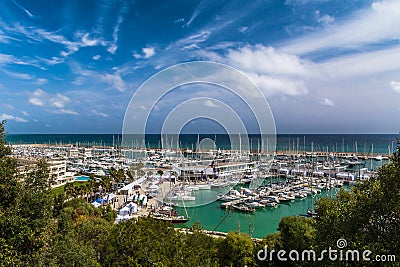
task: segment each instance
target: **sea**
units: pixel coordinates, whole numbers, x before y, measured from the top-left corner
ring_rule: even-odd
[[[181,214],[187,213],[190,218],[189,222],[178,227],[191,227],[195,222],[199,222],[202,227],[207,230],[224,232],[235,231],[245,232],[256,238],[261,238],[277,231],[278,225],[282,218],[288,216],[306,215],[308,209],[313,207],[317,199],[321,197],[332,197],[336,194],[334,190],[324,191],[313,198],[309,197],[286,204],[281,203],[275,208],[267,208],[258,210],[254,213],[248,214],[219,208],[221,202],[215,201],[203,206],[178,208]],[[386,155],[392,153],[397,147],[398,134],[277,134],[276,151],[296,151],[300,153],[304,151],[344,152],[370,154],[381,154]],[[11,144],[66,144],[84,146],[118,146],[121,142],[122,134],[10,134],[6,136],[6,141]],[[217,148],[226,149],[230,148],[230,140],[228,135],[216,134],[183,134],[179,136],[180,147],[194,148],[199,139],[209,138],[214,140]],[[146,135],[147,147],[160,148],[161,144],[161,135]],[[259,136],[250,134],[249,139],[253,140],[252,148],[256,150]],[[386,164],[385,160],[378,164]]]
[[[387,154],[392,152],[396,147],[396,139],[400,136],[397,134],[278,134],[276,138],[276,150],[281,151],[304,151],[345,152],[374,153]],[[6,136],[6,141],[12,144],[65,144],[85,146],[118,146],[123,138],[122,134],[10,134]],[[226,134],[181,134],[179,137],[179,143],[181,148],[194,148],[199,139],[202,140],[208,138],[213,140],[217,148],[224,149],[230,149],[230,136]],[[161,148],[161,136],[157,134],[148,134],[146,137],[146,146],[152,148]],[[252,149],[256,150],[260,139],[259,135],[255,135],[249,134],[249,140]]]

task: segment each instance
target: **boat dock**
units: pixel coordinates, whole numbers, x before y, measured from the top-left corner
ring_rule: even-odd
[[[326,158],[330,156],[332,156],[335,158],[343,158],[343,159],[355,157],[363,159],[374,159],[378,153],[374,153],[374,154],[367,152],[369,153],[361,152],[336,152],[316,151],[312,152],[306,151],[307,152],[301,151],[283,150],[279,150],[275,152],[277,156],[284,157],[284,156],[297,158],[298,157],[317,157]],[[384,159],[388,159],[391,155],[392,154],[386,153],[379,153]]]
[[[212,237],[217,238],[227,238],[225,237],[229,234],[228,233],[216,231],[210,231],[202,229],[203,230],[198,230],[205,234]],[[193,234],[193,230],[186,228],[175,228],[178,232],[186,234]],[[263,241],[263,239],[257,238],[253,238],[253,237],[251,238],[253,242],[259,242],[259,243]]]
[[[227,209],[233,205],[236,205],[240,203],[241,201],[239,198],[238,200],[228,201],[230,202],[225,202],[221,204],[221,208],[223,208]]]

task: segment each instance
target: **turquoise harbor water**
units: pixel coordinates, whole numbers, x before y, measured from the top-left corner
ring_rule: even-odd
[[[316,200],[321,197],[330,196],[334,195],[334,191],[332,190],[327,192],[323,191],[314,198],[308,197],[302,200],[296,200],[290,203],[281,203],[275,208],[268,207],[263,209],[256,210],[256,212],[251,214],[222,209],[220,207],[221,202],[216,201],[204,206],[190,208],[186,208],[190,221],[178,227],[189,227],[194,223],[199,221],[204,229],[224,232],[228,232],[234,230],[239,230],[243,232],[249,233],[254,237],[260,238],[276,231],[281,218],[287,216],[302,215],[306,214],[308,208],[312,208]],[[277,150],[306,151],[313,150],[318,151],[341,152],[353,152],[381,154],[386,154],[393,151],[396,147],[396,137],[399,136],[394,134],[364,135],[347,135],[342,134],[336,135],[315,135],[308,134],[304,135],[277,135]],[[12,144],[34,143],[49,144],[77,144],[81,146],[97,145],[98,146],[116,146],[123,137],[120,135],[107,134],[103,135],[8,135],[6,140]],[[226,149],[229,148],[229,139],[227,135],[200,135],[200,139],[207,138],[216,138],[216,144],[218,148]],[[191,148],[196,145],[198,138],[197,134],[191,135],[182,135],[180,141],[183,147]],[[160,148],[160,139],[159,135],[151,135],[146,137],[149,147]],[[369,169],[373,163],[375,168],[386,161],[376,162],[372,160],[364,162]],[[250,136],[253,141],[253,148],[257,141],[257,136]],[[184,208],[178,208],[180,214],[185,214]]]
[[[329,197],[335,195],[334,190],[330,192],[323,191],[314,197],[314,199],[308,197],[302,200],[295,200],[294,202],[284,203],[280,203],[276,208],[268,207],[262,209],[258,209],[253,213],[245,213],[231,210],[221,209],[220,207],[221,201],[216,201],[204,206],[192,208],[186,208],[190,221],[183,225],[179,225],[176,227],[191,227],[195,222],[199,222],[204,229],[225,232],[239,230],[242,232],[248,233],[257,238],[262,238],[268,234],[276,232],[279,223],[282,217],[298,215],[305,215],[308,208],[312,208],[315,202],[318,198],[327,196]],[[185,214],[184,208],[178,208],[179,214]]]

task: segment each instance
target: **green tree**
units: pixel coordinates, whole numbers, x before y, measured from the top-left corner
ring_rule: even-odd
[[[113,182],[114,186],[113,188],[114,192],[116,191],[116,187],[115,185],[120,183],[124,181],[125,179],[125,171],[122,169],[116,169],[113,167],[111,168],[110,168],[109,172]]]
[[[107,266],[113,265],[114,266],[173,266],[171,262],[176,262],[175,257],[181,258],[182,254],[182,243],[180,237],[173,228],[172,225],[149,217],[141,217],[136,221],[132,220],[118,223],[111,231],[109,236],[105,239],[100,251],[100,261],[102,265]]]
[[[4,119],[0,124],[0,158],[2,158],[11,154],[11,147],[7,146],[6,143],[5,138],[6,136],[5,127],[4,127],[6,122]]]
[[[76,189],[74,185],[74,183],[70,183],[70,182],[66,184],[64,188],[64,191],[67,199],[70,198],[76,197]]]
[[[221,266],[251,266],[255,265],[254,252],[254,245],[249,235],[243,233],[229,232],[226,238],[219,242],[218,247],[219,263],[220,261]]]
[[[0,230],[1,250],[7,251],[16,256],[23,265],[32,265],[39,264],[43,261],[45,253],[48,248],[47,245],[54,233],[54,221],[52,221],[52,207],[53,199],[48,189],[49,181],[49,171],[46,161],[38,161],[37,166],[25,175],[20,177],[21,183],[15,180],[17,176],[17,172],[14,161],[4,156],[0,160],[3,163],[8,162],[13,164],[8,165],[2,164],[0,165],[2,196],[2,210],[0,214]],[[6,190],[2,190],[5,186],[10,187]],[[7,177],[10,181],[4,181]],[[7,202],[7,206],[3,205]],[[0,265],[4,263],[0,262]]]
[[[176,258],[177,262],[172,265],[179,266],[219,266],[218,257],[218,249],[216,239],[203,233],[199,223],[197,222],[193,224],[191,229],[192,233],[190,234],[181,234],[182,243],[181,247],[181,251],[182,255],[181,259]]]
[[[281,244],[287,251],[294,250],[300,251],[314,248],[315,236],[316,231],[314,226],[315,222],[312,218],[306,218],[298,216],[291,216],[289,217],[284,217],[281,221],[278,226],[278,231],[280,231],[280,240]]]
[[[103,219],[103,210],[95,207],[82,199],[73,199],[64,203],[64,208],[62,209],[58,218],[58,233],[51,243],[51,249],[48,253],[47,257],[48,261],[46,264],[54,264],[57,266],[100,266],[98,259],[98,249],[99,245],[108,235],[113,226],[114,218],[107,220]]]
[[[5,121],[0,122],[0,215],[7,210],[15,205],[17,200],[20,187],[18,180],[17,163],[15,159],[8,157],[11,153],[11,148],[6,145],[5,138],[5,128],[4,130]]]

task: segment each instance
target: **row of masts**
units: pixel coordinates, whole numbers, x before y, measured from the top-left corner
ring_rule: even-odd
[[[345,140],[342,138],[342,146],[340,149],[337,143],[329,145],[319,145],[314,142],[306,143],[306,138],[304,135],[302,145],[299,137],[292,139],[289,136],[289,143],[276,146],[276,154],[282,154],[293,155],[306,154],[307,152],[316,153],[322,156],[327,156],[330,154],[336,154],[346,156],[354,154],[354,155],[364,157],[373,157],[375,153],[387,157],[389,157],[394,150],[396,141],[389,143],[384,154],[382,149],[377,153],[374,149],[374,144],[372,143],[367,146],[367,142],[364,142],[364,148],[360,150],[358,143],[356,140],[353,145],[345,144]],[[186,147],[178,140],[177,136],[174,141],[174,136],[170,137],[166,135],[161,137],[158,142],[158,145],[154,146],[148,142],[145,147],[143,141],[141,142],[134,140],[129,144],[122,145],[122,135],[112,135],[112,142],[108,142],[103,140],[95,141],[79,141],[73,142],[53,141],[49,140],[42,145],[61,147],[90,148],[100,148],[107,149],[111,147],[118,150],[127,149],[139,150],[140,149],[155,149],[162,150],[175,149],[185,151],[189,150],[194,151],[204,151],[206,149],[200,145],[200,136],[198,133],[196,144],[192,143],[189,147],[186,143]],[[264,151],[267,154],[274,149],[269,149],[269,139],[263,140],[266,142],[261,142],[258,138],[256,147],[252,139],[250,139],[250,145],[245,148],[242,145],[242,136],[239,134],[239,147],[237,150],[240,154],[245,153],[260,153]],[[217,139],[217,135],[214,135],[214,144],[218,144]],[[216,146],[217,149],[222,146]]]

